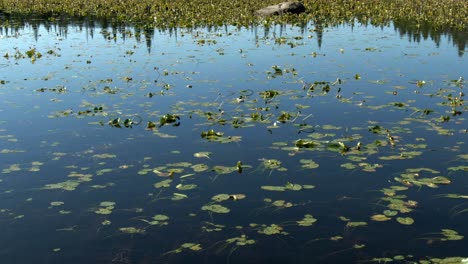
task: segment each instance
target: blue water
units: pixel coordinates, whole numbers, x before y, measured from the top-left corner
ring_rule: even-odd
[[[452,199],[442,196],[448,193],[466,195],[467,147],[464,97],[468,70],[465,51],[454,45],[448,35],[442,35],[439,43],[429,39],[414,41],[395,27],[341,26],[320,28],[311,23],[304,28],[289,26],[244,29],[228,28],[141,32],[133,27],[106,28],[72,24],[61,26],[35,21],[12,29],[2,28],[0,39],[0,166],[1,263],[349,263],[390,258],[417,261],[435,258],[466,257],[466,239],[448,241],[441,233],[442,228],[454,230],[461,236],[468,235],[465,198]],[[399,212],[388,221],[378,223],[370,218],[390,208],[386,198],[417,202],[409,212]],[[231,210],[226,214],[204,211],[202,207],[213,202],[211,196],[222,194],[245,194],[245,199],[217,202]],[[384,194],[386,188],[406,186],[398,178],[409,169],[428,168],[439,172],[420,171],[411,186],[394,194]],[[207,140],[200,135],[211,130],[241,139],[225,143]],[[284,186],[288,183],[316,186],[298,191],[266,191],[260,186]],[[418,185],[418,179],[446,176],[452,183],[433,186]],[[180,124],[159,126],[159,120],[165,113],[180,116]],[[75,190],[47,189],[50,185],[68,181],[76,183]],[[167,225],[150,225],[151,217],[159,214],[168,215]],[[105,201],[116,202],[108,215],[95,213]],[[297,139],[314,140],[314,148],[294,148]],[[307,213],[318,220],[310,226],[297,225]],[[274,223],[283,233],[267,235],[261,230]],[[43,55],[39,58],[13,57],[33,49]],[[302,159],[318,162],[319,168],[302,168]],[[415,223],[406,226],[396,221],[397,217],[410,217]],[[172,178],[169,188],[155,188],[153,184]],[[269,160],[280,160],[280,170],[265,167]],[[278,207],[271,203],[277,200],[291,201],[292,207]],[[218,174],[214,166],[232,167],[232,173]],[[235,245],[230,238],[255,240],[250,244]],[[202,163],[208,167],[207,171],[195,172],[190,166]],[[262,98],[262,92],[271,90],[280,93],[272,98]],[[125,227],[139,228],[141,233],[131,234],[121,231]],[[180,190],[178,184],[196,184],[196,189]],[[120,117],[121,129],[108,124]],[[174,193],[186,195],[185,199],[173,201]],[[185,243],[200,244],[193,249],[180,247]],[[365,226],[349,227],[350,222],[366,222]],[[194,157],[200,151],[210,152],[209,157]],[[135,122],[130,128],[122,124],[126,118]],[[289,112],[290,118],[281,122],[278,117]],[[376,125],[382,128],[377,134],[368,129]],[[235,168],[238,161],[243,163],[242,174]],[[340,152],[339,141],[350,149]],[[147,129],[148,121],[157,123],[155,128]],[[263,121],[251,119],[257,112]],[[208,232],[216,224],[221,230]],[[52,207],[54,200],[64,204]],[[375,166],[375,171],[368,171],[367,166]],[[411,151],[421,152],[411,158]],[[403,157],[393,161],[389,156]],[[349,162],[354,168],[343,168]],[[178,169],[168,178],[171,169]],[[450,117],[446,123],[440,117]]]

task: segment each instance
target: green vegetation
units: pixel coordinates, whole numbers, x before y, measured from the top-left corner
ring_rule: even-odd
[[[173,253],[211,257],[206,262],[237,260],[258,250],[259,254],[275,248],[279,240],[291,263],[296,255],[305,258],[319,253],[317,262],[330,262],[336,257],[358,257],[362,262],[467,263],[468,258],[450,257],[441,249],[427,256],[424,249],[444,243],[463,248],[467,231],[460,225],[468,213],[465,171],[468,171],[466,148],[466,79],[441,66],[435,73],[423,65],[439,66],[444,50],[389,42],[397,32],[417,35],[429,31],[441,38],[438,30],[465,35],[467,5],[465,0],[439,2],[428,1],[371,0],[303,1],[308,8],[306,14],[266,18],[256,17],[252,13],[260,7],[278,2],[217,1],[184,3],[160,1],[102,0],[81,4],[55,0],[15,1],[0,0],[0,36],[6,39],[0,58],[5,80],[0,80],[0,94],[3,100],[0,133],[2,165],[0,181],[2,200],[0,216],[5,226],[5,238],[30,239],[29,229],[57,230],[60,236],[50,235],[55,244],[47,245],[46,253],[64,257],[87,250],[59,244],[65,231],[88,238],[90,242],[101,243],[108,263],[129,263],[151,248],[151,262],[173,262]],[[365,46],[342,36],[318,54],[311,44],[336,23],[384,24],[395,22],[395,32],[377,31],[365,36]],[[154,25],[163,30],[179,26],[176,47],[153,29]],[[70,27],[69,37],[58,34],[49,26],[84,19],[85,23]],[[244,25],[258,25],[266,31],[251,33],[256,43],[235,41],[244,37]],[[146,35],[146,46],[152,48],[151,39],[161,40],[151,57],[140,46],[142,34]],[[396,64],[378,54],[391,54],[397,46],[406,49]],[[407,242],[408,237],[415,248],[389,248],[386,241]],[[25,42],[34,33],[43,34],[45,46]],[[275,50],[272,61],[257,59],[269,49]],[[35,138],[30,140],[29,128],[46,128]],[[91,36],[85,46],[75,30],[79,32]],[[404,64],[413,62],[422,68],[408,70]],[[292,29],[274,24],[283,22],[293,23]],[[95,38],[87,30],[104,35],[105,39]],[[21,123],[9,118],[19,111]],[[303,22],[317,22],[305,31]],[[215,28],[220,25],[240,26],[227,29]],[[396,255],[382,254],[376,250],[388,250]],[[341,29],[330,29],[330,34],[341,33]],[[14,73],[21,67],[25,75]],[[16,253],[25,250],[5,248]],[[235,250],[246,250],[235,257]]]
[[[117,1],[109,0],[78,1],[64,0],[1,0],[0,5],[0,13],[10,14],[15,16],[30,17],[38,16],[54,20],[66,15],[79,18],[88,17],[110,20],[116,22],[127,22],[162,28],[229,25],[242,26],[262,23],[267,25],[272,22],[291,22],[300,24],[304,21],[311,20],[332,24],[358,21],[365,24],[384,25],[392,21],[399,23],[409,23],[418,28],[431,25],[437,28],[448,28],[462,30],[467,30],[468,12],[468,2],[464,0],[448,0],[444,1],[432,0],[417,0],[413,1],[397,0],[383,0],[379,1],[369,0],[303,0],[307,12],[300,15],[287,16],[263,19],[255,16],[254,11],[263,7],[280,2],[273,0],[260,1],[240,0],[236,1],[224,0],[216,1],[198,0],[194,1],[168,0],[155,1],[151,0],[121,0]]]

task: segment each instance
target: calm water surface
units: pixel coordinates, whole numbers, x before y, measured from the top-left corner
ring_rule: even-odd
[[[0,37],[0,218],[2,263],[338,263],[398,261],[436,263],[436,258],[467,257],[468,185],[467,124],[465,98],[468,70],[465,49],[453,44],[450,35],[439,35],[437,39],[408,37],[392,27],[346,26],[323,28],[312,25],[243,29],[230,28],[162,31],[140,31],[131,27],[114,27],[44,24],[35,22],[14,28],[3,28]]]

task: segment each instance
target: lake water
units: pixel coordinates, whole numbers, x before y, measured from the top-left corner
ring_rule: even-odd
[[[468,262],[468,201],[467,107],[464,103],[468,73],[468,62],[462,33],[420,34],[395,27],[351,26],[320,27],[310,23],[301,27],[281,26],[240,29],[233,27],[168,31],[146,30],[95,23],[58,23],[31,21],[3,28],[0,32],[0,215],[2,263],[338,263],[398,261],[429,263],[454,256],[459,263]]]

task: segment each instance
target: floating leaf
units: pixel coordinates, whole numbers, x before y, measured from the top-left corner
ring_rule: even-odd
[[[139,229],[135,227],[123,227],[118,229],[120,230],[120,231],[124,233],[131,234],[145,234],[145,230],[143,229]]]
[[[213,169],[217,174],[229,174],[238,170],[237,169],[236,167],[229,167],[217,165],[218,166],[214,166]]]
[[[363,226],[366,226],[367,224],[367,222],[351,222],[351,221],[347,223],[346,226],[346,227],[351,228]]]
[[[154,187],[157,188],[166,188],[170,187],[170,185],[173,180],[171,179],[166,179],[168,180],[164,180],[154,184]]]
[[[446,237],[444,238],[440,239],[444,241],[447,240],[453,240],[451,241],[457,240],[461,240],[465,237],[459,234],[457,231],[449,229],[442,229],[442,235]]]
[[[298,191],[302,189],[302,186],[301,185],[288,182],[287,182],[285,186],[284,185],[285,189],[289,190]]]
[[[414,220],[410,217],[397,217],[396,220],[401,224],[406,225],[410,225],[414,223]]]
[[[377,214],[372,216],[371,215],[371,219],[374,221],[382,222],[383,221],[387,221],[391,219],[392,218],[390,218],[383,214]]]
[[[277,207],[288,208],[293,206],[293,204],[289,202],[287,202],[284,200],[277,200],[272,202],[272,205]]]
[[[174,126],[178,126],[180,124],[179,119],[180,121],[180,117],[178,115],[170,114],[166,114],[161,117],[159,121],[161,127],[167,124],[172,124]]]
[[[432,179],[432,183],[437,184],[450,184],[451,182],[451,180],[446,177],[442,176],[438,176],[433,178]]]
[[[115,158],[118,156],[114,154],[102,153],[104,154],[96,154],[92,156],[95,158],[104,159]]]
[[[185,243],[181,245],[181,248],[193,250],[191,251],[200,251],[202,248],[200,244],[190,243]]]
[[[271,191],[284,191],[287,189],[283,186],[261,186],[261,189]]]
[[[230,195],[228,194],[220,194],[213,196],[211,199],[217,202],[220,202],[225,201],[230,199]]]
[[[112,213],[113,208],[114,210],[115,202],[107,201],[103,202],[102,201],[99,205],[100,207],[93,211],[97,214],[107,215]]]
[[[308,169],[314,169],[319,167],[319,164],[318,164],[312,160],[302,159],[300,161],[302,167]]]
[[[241,235],[240,237],[236,237],[227,239],[226,242],[230,244],[234,244],[233,243],[237,246],[242,246],[251,245],[255,243],[255,240],[249,239],[248,238],[246,235]]]
[[[262,229],[258,230],[258,233],[267,235],[271,235],[278,234],[282,233],[283,228],[281,226],[274,224],[269,225],[271,226],[265,226],[267,225],[262,226]]]
[[[176,188],[179,190],[189,190],[194,189],[198,186],[195,184],[189,184],[185,185],[181,184],[177,184],[179,185],[176,185]]]
[[[210,158],[210,155],[213,153],[209,152],[196,152],[198,153],[194,153],[194,157],[201,158]]]
[[[315,145],[313,141],[308,141],[301,139],[300,139],[295,142],[295,146],[299,148],[311,148],[315,146],[313,145]]]
[[[210,204],[208,205],[204,205],[201,209],[205,211],[210,211],[216,213],[223,213],[221,214],[229,213],[230,211],[230,209],[218,204]]]
[[[194,164],[196,165],[192,165],[191,168],[192,168],[194,172],[202,172],[208,170],[209,167],[205,164]]]
[[[398,211],[386,210],[383,211],[384,215],[389,217],[396,216],[398,213]]]
[[[184,194],[178,193],[173,193],[173,198],[172,196],[171,200],[176,201],[177,201],[188,198],[188,196]]]
[[[52,184],[48,184],[43,187],[43,189],[50,189],[48,190],[56,189],[60,189],[68,191],[72,191],[76,189],[80,184],[79,182],[70,180],[68,181]]]
[[[299,226],[310,226],[316,222],[318,220],[316,219],[311,215],[310,214],[306,214],[302,220],[298,221],[297,222]]]

